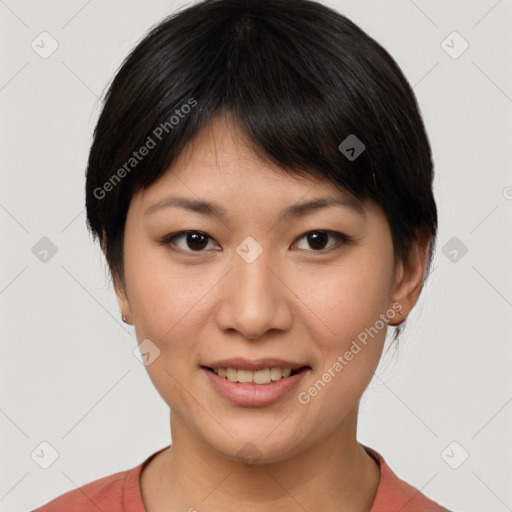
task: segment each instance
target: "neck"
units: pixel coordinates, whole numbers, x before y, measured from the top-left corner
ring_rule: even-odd
[[[239,460],[233,460],[222,455],[200,438],[194,436],[174,413],[171,418],[172,446],[160,454],[160,460],[147,467],[141,478],[141,487],[147,511],[165,510],[236,511],[242,509],[248,512],[264,512],[281,508],[288,510],[315,510],[353,512],[369,512],[379,485],[380,473],[377,464],[357,441],[356,436],[357,408],[345,418],[342,425],[317,443],[284,460],[268,463],[245,464]]]

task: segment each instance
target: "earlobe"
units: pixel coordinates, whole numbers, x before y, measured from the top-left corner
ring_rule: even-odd
[[[123,322],[131,325],[132,324],[130,307],[128,299],[126,294],[125,287],[116,279],[114,279],[114,289],[119,308]]]
[[[400,313],[394,321],[390,321],[389,325],[394,326],[399,325],[404,322],[411,310],[412,310],[418,299],[423,285],[423,281],[426,269],[427,257],[430,237],[425,235],[411,245],[406,262],[400,262],[395,277],[392,299],[390,306],[400,304]]]

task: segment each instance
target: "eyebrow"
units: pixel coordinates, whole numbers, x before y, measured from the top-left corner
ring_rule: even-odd
[[[350,196],[339,196],[335,197],[323,197],[292,205],[282,211],[280,215],[281,220],[287,217],[299,217],[318,210],[329,207],[340,206],[347,207],[363,217],[365,216],[365,210],[362,204],[354,198]],[[214,203],[202,200],[182,197],[168,197],[154,204],[145,210],[144,215],[148,215],[168,208],[177,207],[205,215],[225,219],[228,217],[228,212],[222,207]]]

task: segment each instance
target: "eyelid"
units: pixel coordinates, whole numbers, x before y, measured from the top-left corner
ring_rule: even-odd
[[[337,243],[335,243],[330,247],[326,249],[315,250],[301,249],[297,249],[299,250],[321,255],[322,254],[326,254],[338,249],[342,246],[347,245],[353,243],[354,239],[348,235],[343,233],[331,230],[319,229],[314,229],[306,232],[298,237],[292,245],[296,245],[297,241],[313,233],[321,233],[329,235],[337,239]]]
[[[305,232],[295,239],[296,240],[292,243],[292,247],[296,245],[298,241],[313,233],[321,233],[329,235],[337,239],[337,243],[326,249],[321,249],[317,250],[311,249],[297,249],[300,251],[304,251],[320,255],[329,253],[340,248],[340,247],[354,243],[353,237],[337,231],[321,229],[313,229]],[[158,242],[165,247],[171,247],[172,250],[183,253],[198,255],[209,252],[203,249],[197,251],[181,249],[172,243],[176,238],[193,233],[199,233],[206,236],[210,240],[218,242],[206,232],[199,230],[186,230],[172,233],[160,239]]]
[[[176,238],[193,233],[199,233],[204,235],[210,240],[217,241],[207,233],[203,231],[199,230],[186,230],[172,233],[160,239],[158,242],[165,247],[171,247],[172,250],[183,253],[200,255],[200,254],[208,252],[204,250],[197,251],[189,250],[185,250],[175,246],[173,242]]]

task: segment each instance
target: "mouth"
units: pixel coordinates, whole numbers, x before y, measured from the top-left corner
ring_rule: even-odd
[[[200,369],[203,374],[216,393],[232,404],[241,407],[261,407],[273,405],[286,397],[290,397],[292,392],[296,389],[311,370],[310,366],[302,366],[293,363],[294,369],[289,366],[281,368],[276,366],[269,368],[262,367],[254,371],[229,367],[216,367],[201,365]]]
[[[281,367],[266,368],[255,371],[226,367],[228,368],[214,368],[206,366],[202,366],[200,367],[232,383],[239,384],[244,384],[267,385],[277,381],[291,377],[311,369],[311,367],[306,365],[296,368],[279,368]]]

